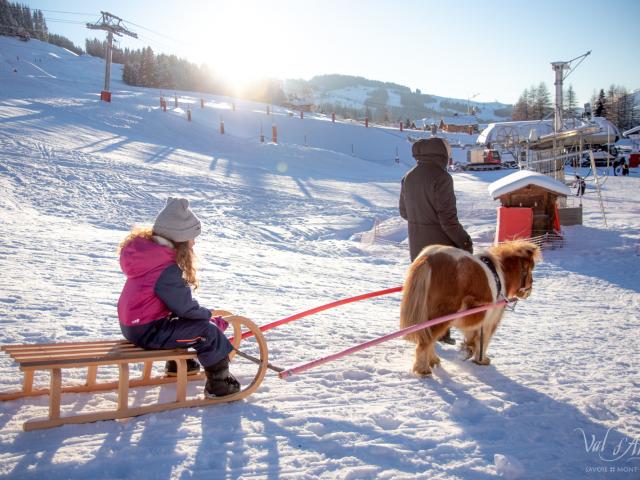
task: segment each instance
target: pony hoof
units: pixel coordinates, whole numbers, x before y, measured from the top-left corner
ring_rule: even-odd
[[[464,355],[464,360],[468,360],[474,356],[474,354],[473,349],[469,348],[470,347],[462,346],[460,350],[460,351],[463,357]]]
[[[429,377],[433,374],[432,373],[431,369],[425,369],[414,367],[413,369],[413,373],[422,378]]]
[[[485,356],[484,356],[482,360],[474,359],[473,358],[473,363],[484,366],[490,365],[491,361],[489,357]]]

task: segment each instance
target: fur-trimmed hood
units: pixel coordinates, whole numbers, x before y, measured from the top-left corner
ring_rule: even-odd
[[[161,237],[155,236],[154,241],[156,238],[164,240],[163,244],[140,237],[131,240],[122,250],[120,254],[120,265],[123,272],[129,278],[136,278],[158,269],[163,269],[175,262],[176,252],[172,243]],[[167,245],[167,242],[172,245]]]

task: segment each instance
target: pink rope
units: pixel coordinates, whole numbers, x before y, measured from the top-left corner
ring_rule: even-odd
[[[355,346],[338,353],[330,355],[296,367],[280,372],[279,377],[283,379],[292,375],[300,373],[323,364],[340,358],[383,342],[415,332],[453,319],[470,315],[508,304],[508,300],[503,300],[490,304],[476,307],[463,311],[450,314],[418,324]]]

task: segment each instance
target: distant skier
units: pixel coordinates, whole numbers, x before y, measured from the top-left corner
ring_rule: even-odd
[[[622,176],[628,176],[629,174],[629,163],[628,163],[625,158],[622,162]]]
[[[586,184],[585,180],[580,177],[579,175],[575,175],[576,179],[573,185],[577,188],[576,196],[581,197],[584,195],[586,188]]]

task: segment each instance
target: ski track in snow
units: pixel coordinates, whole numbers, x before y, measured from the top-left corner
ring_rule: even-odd
[[[397,215],[399,180],[406,168],[350,156],[350,140],[357,137],[356,151],[369,151],[370,158],[395,148],[396,137],[357,127],[306,118],[302,122],[282,114],[282,145],[261,144],[247,131],[265,118],[263,107],[239,101],[236,121],[227,110],[225,138],[211,131],[219,113],[194,109],[194,122],[187,124],[177,111],[162,113],[156,108],[159,91],[127,87],[113,73],[114,103],[107,106],[95,102],[103,63],[90,58],[72,57],[57,47],[36,43],[58,54],[39,64],[43,72],[12,76],[7,60],[30,47],[0,36],[7,58],[0,57],[0,81],[9,85],[0,94],[0,300],[3,343],[69,341],[120,337],[115,307],[123,280],[115,250],[131,224],[150,223],[168,195],[188,196],[206,229],[195,245],[200,257],[201,304],[235,311],[263,324],[330,301],[401,284],[408,264],[408,250]],[[585,450],[587,440],[609,436],[605,458],[619,441],[640,436],[638,350],[640,239],[639,175],[637,171],[630,178],[610,177],[602,188],[609,227],[605,229],[594,192],[585,197],[585,226],[566,228],[567,244],[563,249],[547,250],[535,272],[534,294],[506,316],[491,345],[492,366],[482,368],[463,360],[455,347],[437,346],[443,362],[432,379],[412,376],[413,346],[397,339],[283,381],[270,372],[259,390],[245,401],[214,407],[176,410],[119,421],[74,425],[27,433],[20,429],[25,419],[45,415],[48,399],[39,396],[0,404],[0,475],[10,478],[338,478],[342,479],[489,478],[613,478],[609,471],[588,471],[588,467],[639,467],[615,472],[615,478],[638,478],[640,463],[628,457],[610,463]],[[396,294],[344,306],[266,332],[271,362],[288,368],[397,330],[400,297]],[[486,185],[510,172],[454,173],[459,215],[479,247],[493,241],[496,203],[489,198]],[[112,405],[116,392],[97,395],[70,394],[63,397],[63,411]],[[353,239],[371,228],[376,218],[393,233],[394,242],[366,245]],[[5,354],[1,356],[0,388],[5,391],[20,387],[20,373]],[[172,386],[131,392],[135,405],[173,395]],[[304,132],[323,145],[306,148],[292,138]],[[73,370],[67,378],[81,383],[85,373]],[[115,378],[115,370],[101,369],[100,378]],[[192,381],[188,394],[199,395],[202,387]],[[36,383],[47,384],[47,374],[37,374]],[[197,95],[183,94],[180,101],[196,101]],[[245,382],[251,376],[234,363]]]

